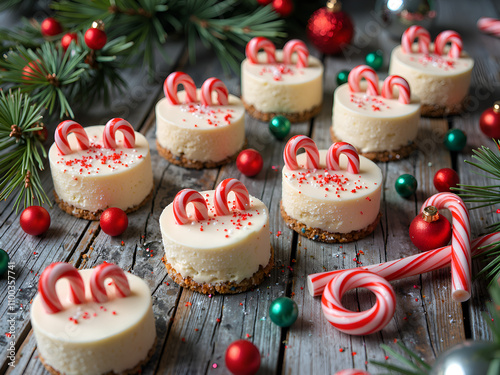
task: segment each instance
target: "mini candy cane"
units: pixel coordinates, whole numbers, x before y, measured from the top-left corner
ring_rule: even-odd
[[[259,50],[263,49],[267,56],[267,63],[272,64],[276,62],[275,54],[275,50],[276,50],[275,46],[271,41],[264,37],[254,37],[247,43],[246,48],[246,56],[250,63],[257,64],[259,63],[258,58],[258,54]]]
[[[228,195],[231,190],[235,193],[236,207],[241,210],[246,210],[250,203],[249,194],[247,189],[243,183],[238,180],[234,178],[229,178],[222,181],[218,186],[215,191],[214,202],[215,209],[218,216],[223,216],[233,214],[228,205]]]
[[[63,307],[57,294],[56,289],[56,284],[58,280],[65,278],[69,281],[70,287],[70,295],[69,297],[72,303],[79,304],[85,302],[85,289],[83,280],[77,269],[71,264],[62,262],[58,262],[52,264],[45,269],[42,274],[39,281],[38,290],[45,310],[49,315],[63,310]]]
[[[339,162],[339,158],[342,153],[348,158],[348,162],[347,171],[353,174],[358,174],[359,172],[360,159],[356,149],[350,144],[345,142],[337,142],[331,145],[327,153],[326,163],[328,170],[340,170]]]
[[[111,278],[115,286],[117,296],[122,297],[126,297],[130,295],[130,286],[127,277],[122,269],[116,265],[109,263],[103,263],[95,268],[91,274],[90,283],[90,290],[94,301],[98,303],[105,303],[109,298],[104,283],[106,279]]]
[[[308,62],[309,52],[307,47],[303,41],[296,39],[292,39],[286,43],[283,49],[283,64],[292,64],[291,59],[293,52],[297,52],[298,56],[297,63],[297,68],[304,68],[308,66]]]
[[[424,27],[414,25],[410,27],[403,33],[401,43],[401,48],[404,53],[412,53],[412,45],[415,39],[418,38],[419,53],[429,54],[430,36],[428,31]]]
[[[183,84],[186,95],[185,102],[187,103],[196,102],[196,86],[193,80],[190,76],[185,73],[181,72],[173,72],[168,76],[164,82],[164,93],[166,98],[172,105],[176,105],[180,104],[177,93],[178,85]]]
[[[462,39],[458,33],[451,30],[447,30],[440,33],[436,38],[434,44],[434,50],[435,54],[439,55],[443,55],[446,44],[450,42],[451,43],[451,47],[448,54],[448,58],[459,58],[463,47]]]
[[[426,207],[432,205],[439,209],[446,208],[452,212],[452,236],[451,249],[452,295],[455,300],[461,302],[468,300],[470,298],[471,284],[471,243],[469,215],[465,205],[461,198],[452,193],[437,193],[425,201],[421,211]]]
[[[186,210],[186,206],[190,203],[192,203],[194,207],[195,219],[198,220],[208,220],[209,217],[208,212],[207,204],[205,200],[202,195],[198,192],[192,189],[182,189],[175,197],[173,203],[173,211],[174,217],[176,224],[181,225],[189,223],[191,221],[187,214]]]
[[[81,149],[85,150],[89,148],[90,143],[86,132],[82,126],[74,121],[70,120],[65,120],[58,125],[56,129],[55,136],[55,142],[56,146],[61,154],[64,155],[70,154],[72,151],[69,143],[67,139],[70,133],[74,133],[76,137],[78,143]]]
[[[134,129],[129,122],[121,118],[113,118],[107,122],[104,131],[103,137],[103,141],[104,147],[110,149],[114,149],[117,147],[116,138],[116,131],[121,131],[124,137],[124,144],[126,148],[131,148],[135,147],[135,133]]]
[[[411,96],[410,87],[407,81],[403,77],[395,75],[392,75],[387,77],[384,81],[382,89],[382,95],[384,98],[391,99],[393,98],[393,89],[396,85],[399,89],[399,94],[398,101],[403,104],[409,104]]]
[[[477,26],[481,32],[492,35],[500,38],[500,20],[493,18],[487,17],[483,17],[478,20],[477,25]]]
[[[306,152],[306,168],[311,168],[315,169],[319,168],[319,152],[317,147],[314,141],[310,138],[306,136],[302,135],[298,135],[291,138],[287,143],[284,150],[284,160],[286,165],[288,169],[292,170],[296,170],[300,168],[297,162],[297,153],[300,148],[304,148]]]
[[[366,91],[368,95],[376,96],[379,95],[379,80],[377,75],[373,68],[366,65],[360,65],[351,70],[348,76],[348,82],[349,88],[351,92],[360,92],[360,82],[362,78],[366,79],[368,85]]]
[[[228,90],[225,84],[220,80],[214,77],[213,77],[206,80],[203,84],[201,88],[201,103],[206,106],[213,106],[212,97],[212,91],[216,90],[218,102],[221,105],[228,105]]]
[[[335,375],[370,375],[370,373],[363,370],[355,369],[343,369],[345,370],[341,370],[335,373]]]

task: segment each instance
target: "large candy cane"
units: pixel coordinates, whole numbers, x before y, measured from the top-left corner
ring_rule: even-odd
[[[308,66],[309,51],[306,45],[303,41],[296,39],[292,39],[286,43],[283,49],[283,64],[292,64],[291,59],[293,52],[297,52],[298,57],[296,66],[299,68],[304,68]]]
[[[198,192],[192,189],[182,189],[175,197],[173,203],[173,212],[175,221],[179,225],[190,223],[191,221],[187,214],[186,207],[189,203],[193,204],[194,208],[195,220],[208,220],[209,217],[208,212],[207,204],[205,200],[202,195]]]
[[[403,104],[409,104],[411,100],[411,94],[410,87],[407,81],[403,77],[395,75],[392,75],[387,77],[384,81],[381,94],[384,98],[391,99],[393,98],[393,89],[395,85],[399,88],[399,92],[398,101]]]
[[[135,147],[135,133],[134,129],[131,124],[127,121],[121,118],[113,118],[107,122],[104,130],[103,139],[103,143],[105,148],[113,149],[117,147],[116,138],[116,131],[121,131],[124,137],[124,146],[127,148],[131,148]]]
[[[59,151],[62,155],[66,155],[72,153],[72,150],[69,143],[67,138],[70,133],[74,133],[76,137],[78,143],[81,149],[84,150],[88,149],[90,145],[87,133],[82,126],[74,121],[70,120],[65,120],[58,125],[55,132],[55,144]]]
[[[359,172],[360,161],[359,156],[356,149],[350,144],[345,142],[337,142],[331,145],[327,153],[326,162],[327,168],[330,170],[340,170],[339,161],[340,155],[343,154],[348,158],[347,172],[354,174],[358,174]]]
[[[447,57],[456,59],[459,58],[463,47],[462,39],[458,33],[451,30],[447,30],[440,33],[436,38],[434,44],[434,50],[435,54],[440,55],[444,55],[444,48],[448,42],[452,44]]]
[[[452,270],[452,295],[455,300],[461,302],[468,300],[470,298],[471,284],[471,245],[470,224],[469,215],[465,205],[461,198],[452,193],[437,193],[425,201],[421,211],[428,206],[434,206],[439,209],[446,208],[452,212],[452,232],[453,232],[451,245],[452,249],[451,272]]]
[[[310,138],[306,136],[302,135],[298,135],[291,138],[287,143],[284,150],[284,161],[288,169],[292,170],[296,170],[300,168],[297,162],[297,153],[300,148],[304,148],[306,155],[306,168],[312,168],[316,169],[319,168],[319,152],[317,147],[314,141]]]
[[[360,83],[362,78],[365,78],[368,84],[366,92],[369,95],[375,96],[379,95],[379,81],[378,76],[373,68],[366,65],[360,65],[351,70],[348,76],[348,82],[349,88],[351,92],[360,92]]]
[[[412,52],[412,45],[415,39],[418,38],[419,53],[429,54],[430,36],[428,31],[424,27],[414,25],[410,27],[403,33],[401,41],[401,48],[403,52],[408,54]]]
[[[70,295],[69,297],[72,303],[79,304],[85,302],[85,289],[83,280],[77,269],[72,264],[61,262],[50,264],[42,273],[38,285],[38,291],[40,295],[42,303],[46,312],[50,314],[56,313],[63,310],[63,307],[57,294],[56,289],[56,285],[57,281],[63,278],[67,279],[70,285]]]
[[[164,82],[164,93],[166,98],[172,105],[176,105],[180,104],[177,93],[178,93],[178,85],[183,84],[186,95],[185,100],[186,103],[197,102],[196,93],[196,86],[193,80],[190,76],[185,73],[181,72],[173,72],[168,76]]]
[[[221,105],[228,105],[228,90],[225,84],[220,80],[214,77],[207,79],[203,84],[201,88],[201,103],[206,106],[213,106],[212,97],[212,92],[216,90],[218,103]]]
[[[258,58],[258,54],[259,50],[263,49],[267,56],[267,63],[271,64],[276,62],[275,52],[276,48],[274,44],[271,41],[264,37],[254,37],[247,43],[246,48],[246,56],[250,63],[257,64],[259,63]]]
[[[500,20],[493,18],[487,17],[483,17],[478,20],[477,25],[477,26],[481,32],[488,34],[500,38]]]
[[[247,189],[243,183],[238,180],[234,178],[229,178],[222,181],[217,187],[215,191],[214,202],[215,209],[218,216],[223,216],[232,214],[232,210],[228,207],[228,195],[231,190],[235,193],[236,207],[241,210],[246,210],[250,203],[249,194]]]
[[[114,284],[117,296],[122,298],[130,295],[130,286],[127,277],[122,269],[115,264],[107,263],[103,263],[95,268],[91,274],[90,283],[90,289],[93,300],[98,303],[105,303],[109,298],[104,283],[106,279],[111,278]]]

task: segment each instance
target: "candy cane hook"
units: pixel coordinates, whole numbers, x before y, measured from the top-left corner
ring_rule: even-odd
[[[217,216],[221,216],[230,215],[232,212],[228,205],[228,195],[230,191],[234,191],[236,203],[236,208],[242,210],[246,210],[250,203],[249,194],[247,189],[243,183],[238,180],[234,178],[229,178],[222,181],[217,187],[215,191],[214,200],[214,204]]]
[[[326,164],[328,169],[336,171],[340,170],[339,161],[340,155],[343,154],[348,158],[347,172],[354,174],[358,174],[359,172],[360,161],[358,153],[356,149],[350,144],[346,142],[337,142],[331,145],[327,153]]]
[[[55,132],[55,144],[59,151],[62,155],[66,155],[72,153],[72,150],[69,143],[67,138],[70,133],[74,133],[76,137],[78,143],[81,149],[85,150],[89,148],[90,144],[88,136],[86,132],[82,126],[74,121],[70,120],[65,120],[58,125]]]
[[[246,48],[246,56],[250,62],[250,63],[257,64],[259,63],[258,58],[258,54],[259,50],[263,49],[267,56],[267,63],[272,64],[276,62],[275,52],[276,48],[274,44],[268,39],[264,37],[254,37],[247,43]]]
[[[192,203],[194,208],[195,220],[208,220],[209,217],[207,204],[205,200],[201,194],[195,190],[191,189],[182,189],[175,197],[173,203],[173,211],[175,222],[179,225],[190,223],[191,221],[187,214],[186,207],[188,204]]]
[[[412,45],[415,39],[418,38],[418,45],[420,53],[429,54],[430,36],[428,31],[424,27],[414,25],[410,27],[403,33],[401,41],[401,48],[403,52],[407,54],[412,53]]]
[[[117,296],[122,298],[130,295],[130,286],[127,277],[122,269],[115,264],[107,263],[103,263],[95,268],[91,274],[90,283],[90,289],[93,300],[98,303],[103,303],[109,300],[104,283],[106,279],[111,278],[114,284]]]
[[[463,46],[462,38],[458,33],[452,30],[446,30],[437,35],[434,44],[435,48],[434,49],[435,54],[440,55],[444,55],[444,49],[447,43],[451,43],[451,47],[449,51],[448,56],[450,58],[456,59],[460,57]]]
[[[297,153],[300,148],[304,148],[306,152],[306,168],[312,168],[316,169],[319,168],[319,152],[317,147],[314,141],[310,138],[306,136],[302,135],[298,135],[291,138],[287,143],[284,150],[284,160],[286,165],[288,169],[292,170],[296,170],[300,168],[297,162]]]
[[[178,85],[182,84],[186,93],[185,102],[188,103],[197,102],[196,93],[196,86],[193,80],[190,76],[185,73],[181,72],[173,72],[168,76],[164,82],[164,93],[166,98],[172,105],[176,105],[180,104],[177,93],[178,93]]]
[[[360,85],[361,79],[364,78],[367,82],[367,88],[366,93],[369,95],[375,96],[379,95],[379,81],[378,76],[373,68],[366,65],[360,65],[351,70],[348,76],[348,85],[351,92],[361,92]]]
[[[304,68],[308,66],[309,51],[305,43],[298,39],[292,39],[286,43],[283,49],[283,64],[292,64],[292,54],[297,51],[297,65],[296,63],[297,68]]]
[[[384,81],[382,89],[382,95],[384,98],[391,99],[393,98],[393,89],[395,85],[399,88],[399,92],[398,101],[403,104],[410,104],[411,98],[411,94],[410,87],[407,81],[403,77],[395,75],[392,75],[387,77]]]
[[[121,118],[114,118],[109,120],[105,126],[103,137],[103,143],[105,148],[114,149],[117,147],[116,138],[116,131],[121,131],[124,137],[124,146],[127,148],[131,148],[135,147],[135,133],[134,129],[131,124],[127,121]]]
[[[228,105],[228,90],[225,84],[220,80],[214,77],[207,79],[203,84],[201,88],[201,103],[206,106],[213,106],[212,93],[214,90],[217,94],[217,100],[220,105]]]

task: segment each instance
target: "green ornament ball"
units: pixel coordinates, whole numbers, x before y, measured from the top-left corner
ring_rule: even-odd
[[[8,253],[2,249],[0,249],[0,276],[4,275],[6,273],[10,259]]]
[[[292,325],[296,320],[298,316],[298,307],[295,301],[288,297],[279,297],[272,302],[269,311],[269,315],[273,323],[281,327],[288,327]]]
[[[444,140],[444,144],[447,149],[451,151],[455,151],[457,152],[462,150],[465,146],[467,142],[467,137],[465,133],[461,130],[459,129],[450,129],[446,134]]]
[[[339,71],[336,77],[336,81],[339,86],[348,82],[348,76],[350,72],[349,70],[342,70],[340,71]]]
[[[367,65],[371,67],[375,70],[378,70],[382,68],[384,62],[383,53],[381,50],[376,50],[378,51],[368,53],[365,58],[365,61]]]
[[[396,179],[395,186],[396,192],[402,197],[406,198],[409,197],[414,194],[418,186],[417,181],[414,176],[413,176],[409,174],[403,174]]]
[[[284,116],[279,115],[272,118],[269,124],[269,128],[271,133],[279,140],[281,140],[285,138],[289,133],[291,128],[291,124],[289,119]]]

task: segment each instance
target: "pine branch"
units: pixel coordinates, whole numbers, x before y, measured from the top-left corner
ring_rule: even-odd
[[[398,353],[388,346],[383,344],[381,346],[384,350],[390,354],[398,360],[407,366],[407,368],[402,367],[390,364],[377,361],[369,361],[371,363],[384,368],[388,370],[396,371],[401,374],[410,375],[427,375],[431,369],[430,365],[426,363],[415,353],[408,349],[405,345],[398,341],[398,346],[408,355],[410,359],[409,359]],[[412,358],[414,362],[411,360]]]

